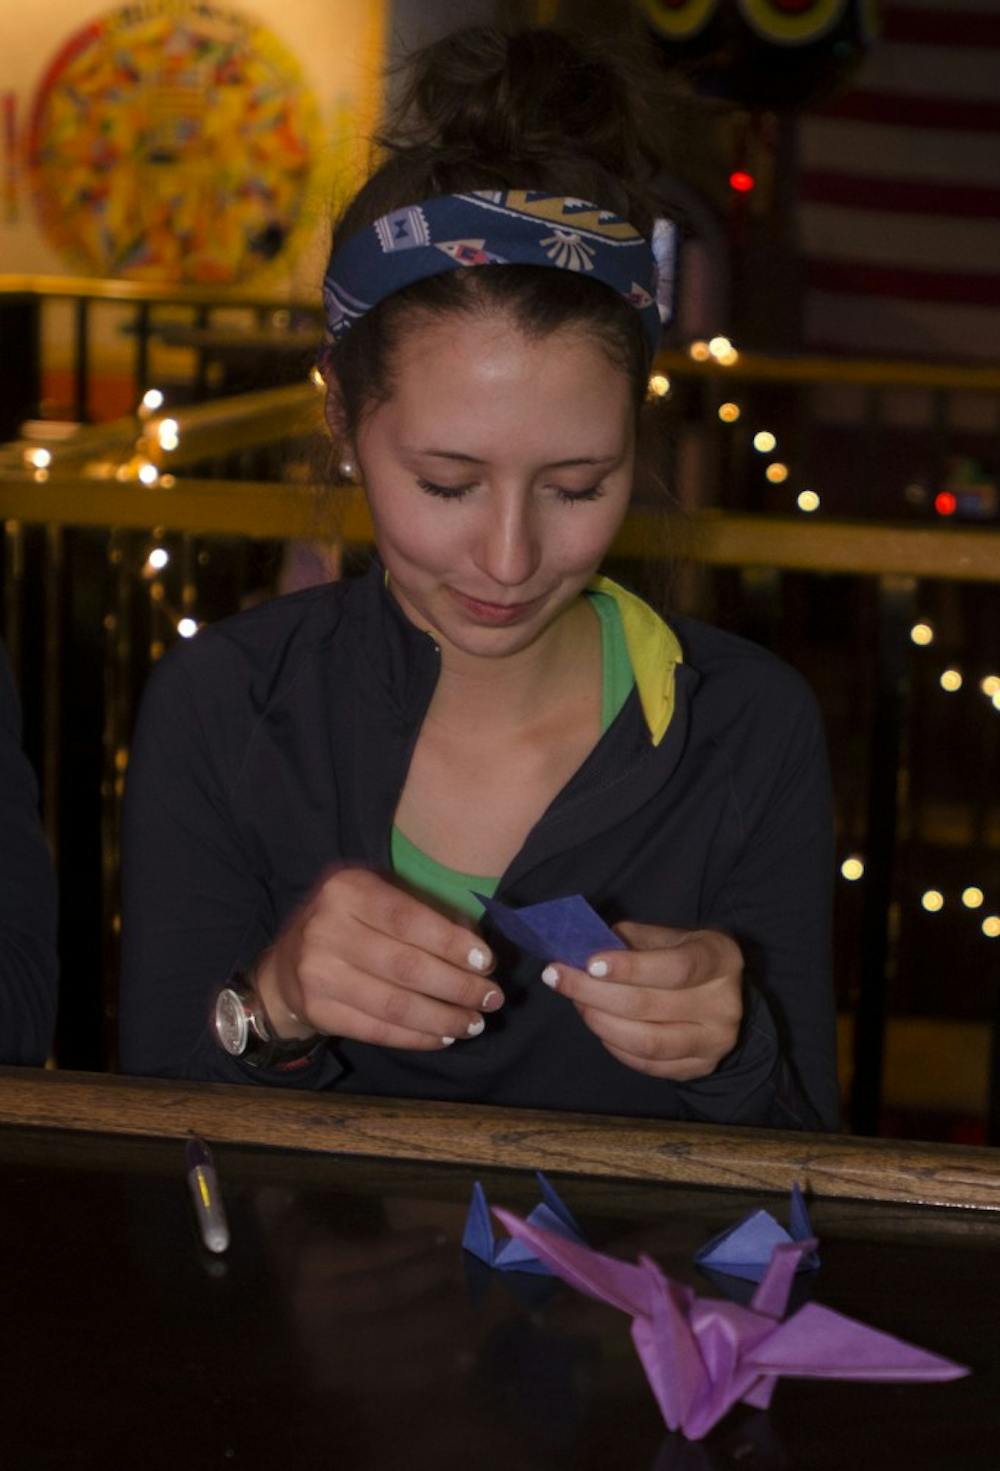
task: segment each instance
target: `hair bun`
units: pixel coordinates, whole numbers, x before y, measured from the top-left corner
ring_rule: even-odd
[[[397,113],[400,127],[395,140],[436,155],[439,163],[474,158],[486,171],[501,173],[520,162],[585,159],[622,185],[643,188],[657,164],[640,116],[644,93],[625,58],[596,51],[589,43],[541,27],[508,34],[490,27],[475,27],[452,33],[422,50],[408,62],[409,80]]]

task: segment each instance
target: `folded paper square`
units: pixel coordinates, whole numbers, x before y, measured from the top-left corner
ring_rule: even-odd
[[[748,1308],[731,1302],[700,1298],[689,1288],[666,1277],[655,1262],[645,1256],[634,1266],[540,1229],[505,1210],[493,1210],[503,1226],[569,1285],[630,1315],[634,1345],[668,1427],[695,1441],[703,1436],[739,1401],[764,1410],[769,1404],[779,1376],[887,1381],[944,1381],[964,1376],[968,1369],[812,1302],[782,1322],[798,1261],[816,1246],[813,1240],[778,1245]]]
[[[504,936],[521,949],[544,961],[559,961],[584,970],[590,957],[599,951],[627,948],[580,894],[517,908],[480,894],[475,894],[487,914]]]
[[[523,1272],[547,1276],[553,1275],[551,1269],[539,1260],[529,1245],[516,1238],[495,1239],[488,1205],[481,1183],[475,1182],[462,1241],[463,1249],[496,1270]],[[528,1222],[562,1239],[584,1245],[581,1229],[571,1213],[542,1172],[537,1170],[536,1174],[542,1199],[527,1217]]]
[[[749,1214],[736,1224],[715,1236],[696,1253],[694,1260],[699,1265],[727,1275],[759,1283],[769,1267],[775,1246],[811,1239],[813,1235],[807,1209],[797,1183],[792,1184],[789,1211],[789,1227],[787,1231],[768,1211],[760,1210]],[[799,1258],[797,1272],[819,1268],[819,1254],[812,1250]]]

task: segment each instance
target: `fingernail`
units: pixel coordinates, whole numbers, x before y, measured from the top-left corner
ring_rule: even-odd
[[[481,1016],[470,1023],[467,1029],[467,1037],[475,1037],[481,1034],[485,1027],[485,1021]]]
[[[608,975],[609,967],[608,963],[602,960],[594,960],[588,965],[587,969],[590,976],[596,978],[602,978]]]
[[[557,988],[560,978],[558,970],[553,966],[549,965],[541,972],[541,980],[548,986],[554,989]]]
[[[469,951],[467,957],[467,963],[473,968],[478,971],[482,971],[486,969],[489,963],[489,958],[484,950],[477,946],[473,946]]]
[[[484,1011],[491,1012],[497,1010],[502,1005],[503,998],[500,992],[496,990],[490,990],[481,1003],[480,1009]]]
[[[445,1036],[441,1038],[442,1045],[446,1047],[453,1045],[455,1041],[454,1037]]]

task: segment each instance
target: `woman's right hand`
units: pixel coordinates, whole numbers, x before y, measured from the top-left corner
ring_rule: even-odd
[[[483,1032],[482,1012],[496,1011],[504,1002],[503,992],[487,978],[495,962],[489,948],[478,937],[372,871],[343,867],[325,877],[256,966],[254,984],[274,1030],[283,1038],[307,1037],[317,1033],[393,1048],[431,1051]]]

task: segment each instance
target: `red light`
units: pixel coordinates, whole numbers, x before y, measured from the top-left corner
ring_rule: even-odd
[[[950,516],[955,514],[957,506],[957,501],[956,497],[953,493],[946,491],[942,491],[935,496],[934,503],[935,509],[940,516]]]
[[[742,170],[734,170],[729,177],[729,184],[732,189],[738,192],[747,193],[753,190],[755,186],[755,178],[749,173]]]

